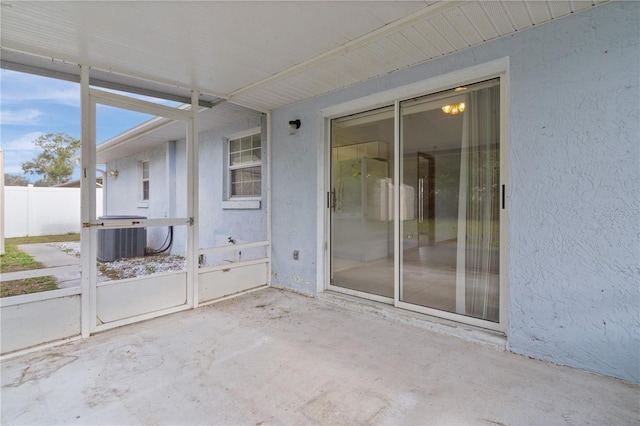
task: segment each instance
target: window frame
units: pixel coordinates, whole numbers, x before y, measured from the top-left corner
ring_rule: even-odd
[[[150,199],[150,160],[144,160],[140,162],[141,172],[140,200],[143,202],[148,202]],[[147,166],[147,175],[145,178],[145,163]],[[145,183],[147,183],[146,194],[146,199],[145,196]]]
[[[262,188],[264,183],[263,180],[263,150],[264,148],[262,131],[261,127],[257,127],[233,134],[225,138],[225,169],[226,191],[226,195],[225,199],[228,201],[255,200],[261,200],[263,192]],[[260,135],[261,142],[260,151],[260,160],[234,165],[231,164],[231,144],[232,142],[242,138],[256,135]],[[232,187],[232,171],[252,168],[255,167],[260,167],[260,194],[244,195],[234,195]]]

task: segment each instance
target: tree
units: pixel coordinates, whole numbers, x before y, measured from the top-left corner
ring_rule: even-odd
[[[42,149],[42,152],[37,155],[33,160],[22,163],[22,170],[26,173],[44,176],[34,184],[36,186],[50,186],[64,183],[69,181],[73,173],[74,166],[70,158],[80,149],[80,141],[65,133],[51,133],[41,136],[33,143]]]
[[[27,179],[22,176],[5,173],[4,176],[4,185],[7,186],[28,186],[29,182]]]

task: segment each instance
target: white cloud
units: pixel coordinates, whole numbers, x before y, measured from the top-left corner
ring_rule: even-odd
[[[2,88],[2,101],[3,105],[22,105],[32,102],[47,102],[57,104],[79,107],[80,99],[80,88],[78,83],[71,82],[5,70],[0,73]]]
[[[38,138],[45,133],[39,132],[31,132],[24,135],[17,139],[12,140],[8,142],[2,142],[2,148],[5,153],[12,151],[27,151],[31,152],[36,151],[40,149],[34,143]]]
[[[40,132],[31,132],[8,142],[2,142],[3,155],[4,159],[4,173],[20,175],[24,175],[21,166],[23,162],[32,160],[36,156],[40,149],[33,142],[44,134]]]
[[[43,114],[43,112],[37,109],[24,109],[20,110],[2,109],[0,112],[0,121],[2,125],[32,125],[39,120],[39,119]]]

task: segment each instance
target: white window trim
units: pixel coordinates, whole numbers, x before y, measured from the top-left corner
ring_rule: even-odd
[[[148,203],[150,199],[150,176],[151,164],[150,160],[139,160],[139,171],[140,169],[139,175],[140,179],[139,180],[139,201],[138,206],[143,208],[148,207]],[[147,199],[144,198],[144,183],[145,181],[149,182],[149,194]],[[144,165],[146,162],[148,165],[148,171],[149,175],[145,180],[144,175]]]
[[[261,205],[262,193],[262,189],[260,195],[256,196],[231,196],[231,170],[251,167],[262,166],[263,161],[262,156],[259,162],[246,163],[241,166],[231,166],[229,163],[229,142],[233,140],[262,133],[262,128],[260,126],[249,129],[229,135],[224,138],[225,144],[225,171],[226,191],[225,198],[222,205],[222,209],[259,209]]]

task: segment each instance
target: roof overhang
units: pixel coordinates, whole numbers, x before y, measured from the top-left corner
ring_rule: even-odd
[[[3,0],[0,4],[1,67],[79,82],[80,64],[90,67],[90,84],[190,104],[192,91],[198,91],[200,106],[214,108],[200,114],[201,131],[241,120],[256,114],[289,105],[458,51],[587,9],[605,1],[339,1],[265,1],[253,2],[231,1],[179,1],[145,2],[96,1],[89,2]],[[185,138],[184,124],[158,117],[133,128],[97,147],[98,162],[103,163],[148,149],[162,142]]]
[[[196,1],[130,2],[108,1],[77,2],[71,1],[25,1],[3,0],[0,27],[1,67],[77,80],[79,64],[90,66],[92,84],[185,102],[193,89],[200,93],[201,105],[209,106],[223,99],[261,112],[288,105],[467,48],[587,9],[604,1],[307,1],[299,2],[277,1],[244,2],[240,1]]]

